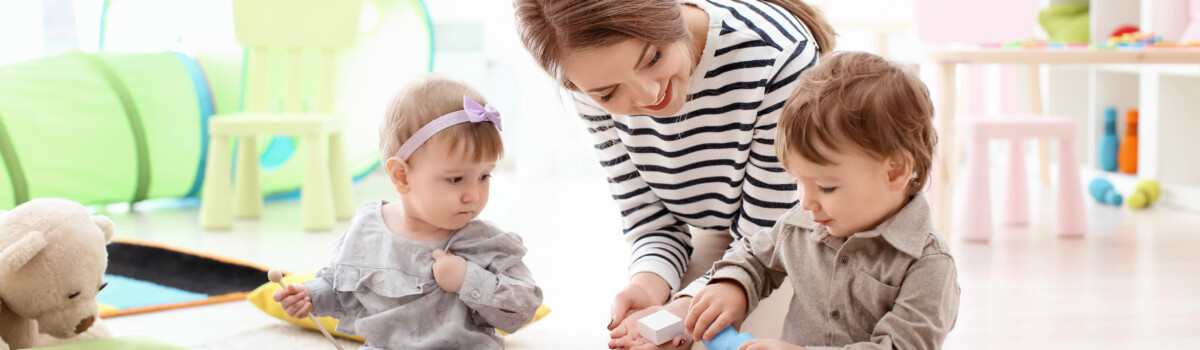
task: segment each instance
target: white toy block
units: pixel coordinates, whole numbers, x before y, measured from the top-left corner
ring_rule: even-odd
[[[683,319],[664,309],[639,319],[638,331],[642,337],[657,345],[660,345],[672,339],[678,335],[684,333]]]

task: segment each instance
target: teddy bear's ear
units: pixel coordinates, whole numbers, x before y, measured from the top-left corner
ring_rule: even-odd
[[[23,266],[36,255],[44,249],[47,243],[41,231],[30,231],[24,235],[21,239],[0,251],[0,276],[4,276],[18,269]]]
[[[112,239],[115,234],[115,225],[110,219],[105,216],[101,215],[93,215],[92,218],[93,222],[104,232],[106,243],[111,243]]]

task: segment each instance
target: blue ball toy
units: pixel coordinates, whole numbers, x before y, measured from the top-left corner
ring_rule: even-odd
[[[1109,181],[1102,178],[1095,178],[1088,186],[1089,191],[1093,198],[1102,203],[1118,206],[1122,204],[1123,199],[1121,195],[1117,193],[1114,187]]]

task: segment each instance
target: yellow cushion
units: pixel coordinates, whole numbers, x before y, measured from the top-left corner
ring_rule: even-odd
[[[110,305],[99,303],[98,302],[99,310],[100,314],[102,315],[118,311],[118,309],[117,308]]]
[[[247,299],[254,305],[268,315],[311,330],[317,330],[309,318],[296,319],[288,315],[279,303],[273,300],[273,293],[281,288],[278,284],[269,282],[257,288],[248,295]],[[333,335],[362,342],[363,338],[358,336],[343,334],[335,331],[338,320],[333,318],[325,317],[318,317],[317,320]],[[283,282],[287,284],[301,283],[314,278],[314,272],[304,274],[294,274],[283,277]],[[551,311],[546,305],[540,305],[531,323],[536,322]],[[498,331],[502,334],[506,332]]]

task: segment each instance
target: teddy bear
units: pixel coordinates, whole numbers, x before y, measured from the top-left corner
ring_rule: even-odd
[[[85,333],[91,338],[109,336],[105,327],[97,326],[98,308],[96,296],[105,285],[103,278],[108,259],[106,246],[114,236],[115,226],[106,216],[92,215],[79,203],[62,199],[43,198],[29,201],[4,214],[0,221],[0,350],[29,348],[40,345],[39,331],[59,339],[74,338]]]

